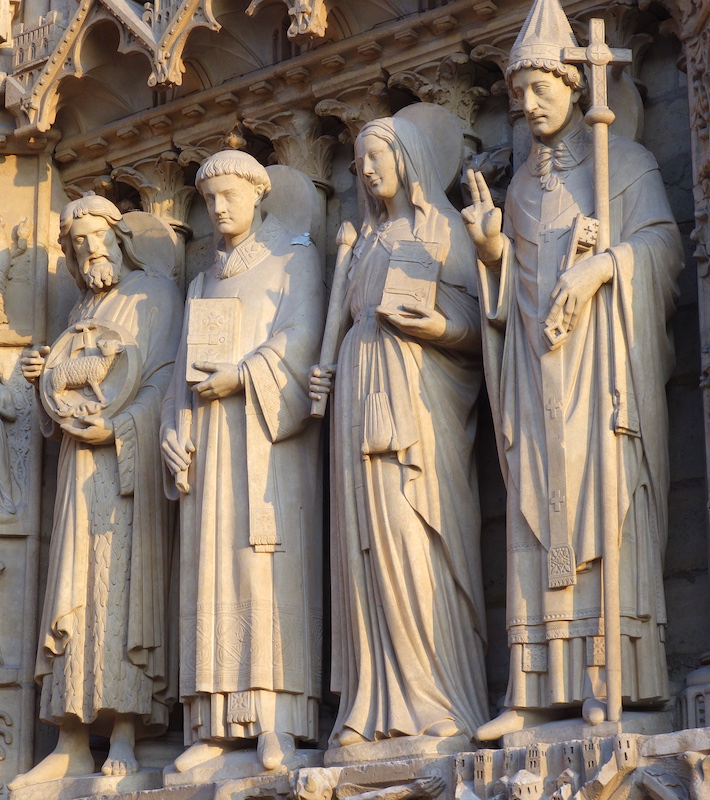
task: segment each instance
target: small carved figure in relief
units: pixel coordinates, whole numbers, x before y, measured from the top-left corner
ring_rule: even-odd
[[[558,0],[536,0],[511,54],[506,79],[534,134],[531,154],[510,183],[503,220],[480,173],[470,173],[472,204],[462,214],[478,254],[485,366],[507,496],[509,680],[504,713],[477,731],[480,740],[491,740],[524,727],[579,713],[591,724],[618,717],[623,707],[658,707],[668,699],[662,564],[667,532],[668,426],[664,387],[674,364],[667,324],[676,304],[681,260],[680,240],[654,156],[637,143],[614,136],[594,154],[593,138],[603,143],[612,114],[596,100],[585,125],[584,113],[590,103],[583,69],[563,60],[615,56],[600,39],[587,54],[579,49]],[[593,66],[592,81],[605,80],[606,69]]]
[[[17,413],[11,391],[6,382],[4,377],[0,375],[0,522],[4,519],[15,519],[17,515],[17,510],[13,495],[13,481],[9,449],[5,424],[15,422]]]
[[[41,688],[40,719],[60,726],[59,741],[53,753],[10,784],[10,788],[95,772],[89,745],[89,731],[110,736],[110,750],[101,771],[108,776],[136,772],[135,737],[164,731],[169,713],[166,654],[166,606],[169,551],[167,502],[164,496],[159,443],[159,412],[178,344],[182,304],[176,284],[141,259],[139,242],[115,205],[102,197],[88,196],[67,204],[60,217],[60,240],[68,268],[83,292],[70,314],[70,326],[51,348],[32,349],[21,360],[24,377],[38,388],[44,407],[43,434],[62,434],[49,568],[35,674]],[[109,373],[104,360],[114,353],[121,356]],[[92,386],[92,395],[86,398],[84,384]],[[153,240],[162,230],[157,219]]]
[[[347,238],[342,236],[338,268],[348,274],[342,293],[342,339],[335,366],[325,357],[311,372],[311,397],[316,403],[333,390],[331,484],[332,494],[333,690],[340,695],[340,707],[331,740],[332,747],[376,743],[395,737],[417,737],[413,749],[433,737],[455,737],[463,748],[488,715],[484,657],[485,625],[479,552],[480,516],[473,445],[476,431],[476,403],[481,380],[479,316],[471,245],[459,216],[445,195],[425,133],[413,122],[395,116],[365,124],[354,145],[358,177],[367,193],[366,217],[348,269]]]
[[[28,220],[26,218],[14,228],[12,232],[13,246],[8,244],[4,221],[0,217],[0,326],[8,325],[9,321],[5,309],[5,296],[8,282],[11,277],[11,272],[14,261],[27,251],[28,243],[27,239],[29,232]]]
[[[212,267],[197,277],[189,288],[181,345],[162,416],[162,452],[181,495],[181,698],[185,708],[185,736],[189,749],[174,762],[180,773],[233,749],[245,739],[257,740],[257,771],[275,769],[294,757],[297,740],[314,742],[317,738],[322,613],[321,586],[321,508],[319,482],[319,428],[311,421],[306,372],[315,359],[323,328],[324,290],[318,254],[308,237],[267,211],[272,200],[286,210],[318,206],[314,186],[303,174],[280,165],[265,169],[247,153],[229,149],[206,159],[195,178],[215,229],[223,238]]]

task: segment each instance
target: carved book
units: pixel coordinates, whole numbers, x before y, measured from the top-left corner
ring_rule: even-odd
[[[207,378],[209,374],[193,367],[196,362],[222,362],[236,365],[238,361],[239,332],[241,311],[239,298],[194,298],[189,300],[188,307],[186,381],[191,384],[201,382]]]
[[[432,310],[435,306],[437,286],[441,268],[442,245],[435,243],[416,241],[401,241],[394,244],[391,255],[381,303],[387,310],[402,313],[402,305],[422,305]]]

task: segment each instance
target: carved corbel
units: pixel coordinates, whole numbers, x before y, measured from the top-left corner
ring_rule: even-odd
[[[298,169],[305,173],[324,194],[329,194],[332,189],[329,180],[332,166],[331,159],[337,140],[332,136],[321,134],[321,119],[312,111],[303,108],[277,114],[267,120],[243,119],[243,125],[257,135],[267,138],[273,145],[278,163]]]
[[[183,168],[179,162],[178,152],[166,151],[157,157],[142,159],[133,166],[122,166],[114,169],[110,175],[113,181],[125,183],[138,191],[141,199],[142,210],[161,217],[186,239],[189,232],[187,221],[192,199],[195,191],[194,187],[185,184]]]
[[[328,12],[324,0],[283,0],[287,7],[291,22],[287,32],[288,38],[297,43],[304,43],[323,38],[326,32]],[[247,16],[252,16],[273,0],[252,0],[246,11]]]
[[[463,53],[456,53],[446,57],[440,61],[424,65],[419,72],[405,71],[391,75],[387,86],[406,89],[425,102],[435,103],[444,107],[460,119],[463,133],[469,147],[477,151],[480,141],[474,131],[475,121],[480,108],[482,99],[490,95],[490,89],[493,83],[491,76],[485,74],[484,70]]]
[[[378,81],[370,85],[353,87],[341,93],[335,98],[328,98],[321,101],[315,106],[315,112],[320,116],[333,116],[339,118],[345,125],[347,129],[347,135],[344,131],[339,138],[343,143],[354,142],[361,129],[366,123],[379,118],[391,116],[390,102],[386,82]]]

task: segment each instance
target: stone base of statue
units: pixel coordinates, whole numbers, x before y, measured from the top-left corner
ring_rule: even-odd
[[[471,742],[467,736],[440,737],[421,735],[395,737],[374,742],[366,742],[345,746],[330,747],[324,754],[323,762],[325,766],[340,766],[354,764],[380,762],[390,763],[396,759],[428,758],[453,754],[471,749]]]
[[[249,786],[253,786],[255,780],[268,783],[284,778],[288,783],[288,773],[302,768],[322,766],[323,762],[323,751],[312,749],[298,749],[293,757],[287,760],[278,768],[266,773],[255,749],[241,750],[231,750],[180,773],[171,764],[163,772],[163,783],[166,787],[199,784],[208,784],[226,781],[233,782],[247,781]]]
[[[506,734],[500,738],[502,747],[525,747],[538,743],[550,744],[563,741],[582,740],[591,737],[609,737],[621,733],[643,734],[647,736],[671,732],[674,727],[673,712],[666,709],[646,712],[632,711],[623,712],[620,724],[607,721],[595,726],[587,723],[580,717],[563,719],[528,727],[522,730]]]
[[[161,788],[163,784],[161,769],[155,768],[144,768],[133,774],[120,776],[105,776],[99,773],[85,776],[69,777],[58,780],[39,783],[16,789],[10,793],[11,800],[76,800],[80,798],[107,797],[116,796]]]

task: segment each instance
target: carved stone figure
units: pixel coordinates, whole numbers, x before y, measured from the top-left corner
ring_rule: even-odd
[[[10,462],[10,455],[5,427],[6,422],[11,423],[15,421],[17,414],[10,388],[6,384],[4,377],[0,376],[0,522],[4,519],[16,519],[17,509],[13,496],[13,480]]]
[[[103,197],[89,196],[68,203],[60,217],[60,239],[67,266],[83,293],[70,313],[70,328],[52,348],[31,351],[21,359],[24,377],[36,386],[76,387],[95,379],[94,392],[85,397],[78,390],[69,405],[75,413],[58,415],[45,390],[41,393],[47,414],[42,421],[44,435],[62,434],[49,567],[35,676],[42,687],[40,718],[60,726],[57,748],[31,771],[15,779],[10,788],[94,772],[88,732],[110,735],[110,750],[101,772],[107,775],[124,775],[138,770],[133,747],[137,735],[164,731],[168,716],[165,618],[169,553],[167,503],[163,492],[159,440],[159,408],[168,384],[179,339],[182,300],[173,282],[141,260],[131,231],[117,207]],[[132,362],[124,349],[112,374],[134,385],[118,406],[102,407],[100,385],[111,402],[118,396],[106,375],[73,375],[59,383],[56,371],[74,373],[100,358],[96,337],[107,336],[114,342],[122,335],[124,344],[135,348]]]
[[[290,201],[281,208],[316,205],[314,186],[302,174],[279,165],[268,172],[252,157],[232,149],[215,154],[203,163],[195,179],[216,230],[223,238],[212,267],[194,279],[189,289],[181,345],[170,390],[163,406],[163,454],[181,492],[181,699],[185,706],[185,736],[190,748],[174,762],[181,773],[228,751],[245,739],[257,739],[259,769],[274,769],[294,756],[295,740],[314,741],[317,735],[321,635],[321,509],[319,485],[319,431],[309,418],[307,372],[316,357],[323,326],[324,290],[317,251],[302,228],[291,232],[274,214],[264,212],[273,174],[284,184],[273,192],[290,191]]]
[[[608,147],[608,243],[602,244],[604,202],[594,196],[604,186],[584,114],[590,102],[582,69],[562,60],[577,45],[558,0],[536,0],[512,53],[506,79],[533,132],[533,146],[527,162],[517,171],[508,190],[504,222],[481,175],[469,174],[473,203],[462,214],[477,249],[482,310],[485,366],[507,496],[509,684],[503,714],[477,731],[479,739],[489,740],[531,724],[581,712],[592,725],[604,720],[612,670],[620,674],[619,693],[625,707],[662,705],[669,697],[664,642],[665,613],[661,563],[667,534],[668,426],[664,387],[674,363],[667,323],[677,300],[681,255],[679,236],[653,155],[634,142],[611,136]],[[620,651],[613,664],[604,638],[613,623],[619,626]],[[621,574],[616,613],[605,621],[603,607],[611,608],[608,587]],[[601,108],[596,105],[589,122],[599,121]],[[615,575],[604,571],[616,560]]]
[[[355,151],[358,176],[368,194],[365,221],[353,252],[343,303],[343,338],[335,365],[323,363],[311,370],[311,396],[316,402],[334,387],[331,470],[332,507],[333,689],[341,697],[331,745],[345,747],[397,737],[455,737],[463,748],[487,715],[484,657],[485,625],[479,557],[480,518],[473,447],[476,429],[476,403],[480,382],[480,327],[473,269],[473,252],[460,218],[444,194],[425,133],[411,121],[396,117],[368,122],[357,137]]]

